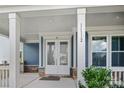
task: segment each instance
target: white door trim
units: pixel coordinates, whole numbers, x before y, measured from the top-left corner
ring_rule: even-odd
[[[71,65],[71,49],[70,48],[71,46],[70,46],[71,44],[70,44],[70,40],[66,40],[67,39],[63,40],[63,39],[58,39],[58,40],[53,39],[53,40],[46,40],[46,45],[45,46],[47,46],[47,42],[55,42],[55,47],[56,47],[55,53],[56,52],[56,55],[55,56],[56,58],[58,58],[57,61],[55,62],[54,68],[56,68],[56,70],[58,69],[58,70],[60,70],[60,72],[57,73],[56,71],[53,71],[53,74],[64,74],[64,75],[70,75],[70,65]],[[58,54],[57,53],[59,53],[60,49],[58,47],[60,46],[60,42],[65,41],[68,42],[68,64],[65,66],[60,65],[60,60],[59,60],[59,57],[57,56]],[[46,69],[45,69],[45,72],[47,72],[48,73],[47,69],[48,70],[48,67],[51,67],[52,68],[53,65],[52,66],[47,65],[47,48],[46,48],[46,51],[45,51],[46,53],[45,52],[46,56],[45,56],[46,61],[45,61],[46,64],[45,66]],[[61,72],[62,67],[64,69],[64,68],[67,69],[68,68],[68,70],[64,72],[64,71]],[[58,66],[60,69],[57,68]],[[58,45],[56,45],[57,43]],[[58,51],[58,52],[57,52]],[[55,73],[54,73],[55,72]],[[60,72],[61,72],[61,73]]]

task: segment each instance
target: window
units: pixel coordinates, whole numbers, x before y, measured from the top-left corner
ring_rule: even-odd
[[[60,65],[67,65],[68,63],[68,42],[60,42]]]
[[[107,56],[106,58],[107,54],[107,40],[105,36],[100,36],[98,37],[92,37],[92,65],[97,66],[106,66],[106,60]]]
[[[124,36],[113,36],[112,39],[112,49],[111,53],[112,57],[112,66],[116,67],[120,66],[124,66]]]
[[[48,42],[47,45],[47,63],[48,61],[47,65],[55,65],[55,42]]]

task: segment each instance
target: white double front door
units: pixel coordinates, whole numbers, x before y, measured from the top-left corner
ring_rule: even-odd
[[[46,74],[53,74],[57,75],[55,74],[69,75],[70,73],[70,69],[69,54],[70,56],[69,52],[70,54],[69,49],[69,41],[67,40],[47,40],[46,43]]]

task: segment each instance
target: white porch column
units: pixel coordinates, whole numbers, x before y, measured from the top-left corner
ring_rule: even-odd
[[[77,77],[77,85],[80,80],[83,84],[84,82],[83,83],[84,80],[81,74],[82,70],[86,69],[85,68],[85,46],[86,48],[85,43],[85,19],[86,9],[84,8],[79,8],[81,9],[77,9],[77,34],[78,32],[77,37],[78,38],[77,41],[78,39],[77,43],[78,41],[77,45],[78,43],[77,47],[78,45],[77,49],[78,47],[77,52],[77,63],[78,61],[77,66],[77,72],[78,70]]]
[[[77,62],[76,57],[76,53],[77,55],[76,50],[76,46],[77,48],[76,41],[76,28],[73,28],[73,68],[76,68],[76,60]]]
[[[19,59],[20,53],[19,51],[20,47],[19,49],[20,45],[20,20],[17,14],[15,13],[9,13],[8,18],[9,16],[9,33],[10,47],[10,67],[9,71],[10,71],[9,83],[9,87],[18,87],[19,83],[19,81],[20,75],[19,77],[20,73],[20,64]]]

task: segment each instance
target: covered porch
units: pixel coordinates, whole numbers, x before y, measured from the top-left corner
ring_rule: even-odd
[[[1,32],[2,36],[8,39],[7,43],[6,43],[8,47],[5,47],[3,42],[3,48],[0,49],[3,50],[3,54],[7,49],[7,58],[3,57],[1,61],[0,72],[0,86],[3,87],[78,87],[79,80],[80,82],[85,83],[84,79],[81,73],[84,69],[93,65],[99,67],[107,68],[112,70],[111,77],[113,82],[121,84],[124,80],[124,68],[123,70],[124,62],[124,54],[123,56],[124,48],[124,26],[123,28],[124,22],[124,15],[123,10],[124,6],[110,6],[92,7],[82,8],[75,6],[71,7],[48,9],[38,9],[31,10],[27,6],[27,10],[23,10],[17,11],[18,10],[13,10],[9,12],[7,11],[0,14],[0,24]],[[60,81],[50,81],[38,80],[42,77],[49,76],[47,75],[57,76],[61,77]]]
[[[2,61],[0,69],[1,70],[0,77],[1,80],[0,85],[2,87],[26,87],[26,86],[22,86],[29,83],[27,82],[31,82],[35,85],[31,85],[27,86],[27,87],[48,87],[52,86],[55,87],[76,87],[77,71],[76,50],[77,44],[76,46],[77,38],[76,21],[77,9],[73,9],[69,8],[70,9],[60,9],[46,10],[24,11],[11,13],[7,13],[1,14],[1,20],[3,21],[3,25],[1,25],[1,28],[5,28],[1,33],[7,40],[7,45],[6,49],[10,49],[7,52],[7,58],[9,59],[3,58]],[[57,81],[48,81],[38,80],[42,77],[50,76],[59,76],[61,80]],[[38,79],[35,82],[34,79]],[[38,82],[42,82],[40,83],[38,85]],[[31,81],[33,80],[34,82]]]

